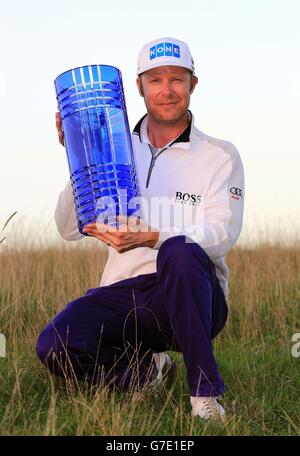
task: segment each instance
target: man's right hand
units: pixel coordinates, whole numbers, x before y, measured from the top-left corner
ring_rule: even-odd
[[[62,129],[61,124],[61,122],[60,113],[58,112],[55,113],[56,126],[58,134],[59,141],[64,147],[64,138]]]

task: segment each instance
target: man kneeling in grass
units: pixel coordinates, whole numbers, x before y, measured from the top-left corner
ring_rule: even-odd
[[[194,63],[188,47],[184,42],[171,38],[161,38],[143,46],[138,58],[137,84],[140,95],[144,98],[147,114],[140,119],[132,133],[132,139],[142,200],[147,203],[148,211],[144,211],[143,221],[134,220],[135,229],[131,229],[132,220],[121,218],[122,229],[118,230],[111,226],[92,223],[83,228],[85,235],[92,236],[108,246],[108,258],[99,287],[87,290],[85,295],[69,303],[45,328],[39,336],[37,347],[38,357],[55,375],[70,376],[96,384],[102,382],[125,391],[161,382],[173,369],[174,365],[171,358],[165,351],[177,351],[183,354],[193,414],[205,419],[225,416],[224,408],[216,399],[224,394],[225,386],[218,370],[212,347],[212,341],[223,328],[227,319],[228,271],[224,258],[238,238],[242,226],[244,191],[243,167],[238,151],[232,143],[210,137],[196,128],[193,114],[189,111],[190,97],[198,81],[194,71]],[[59,198],[55,216],[58,229],[64,239],[74,241],[85,237],[78,229],[70,180]],[[169,209],[174,216],[172,224],[168,225],[164,216],[160,220],[159,213],[149,209],[159,197],[167,198]],[[60,118],[57,112],[57,126],[60,142],[64,144]]]

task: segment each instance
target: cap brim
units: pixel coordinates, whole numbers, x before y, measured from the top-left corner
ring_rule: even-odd
[[[180,62],[174,62],[174,60],[170,61],[166,60],[164,61],[162,61],[154,63],[149,64],[142,67],[138,69],[137,74],[138,75],[139,75],[151,69],[163,66],[176,66],[180,67],[185,68],[193,73],[194,73],[194,69],[191,66],[185,65]]]

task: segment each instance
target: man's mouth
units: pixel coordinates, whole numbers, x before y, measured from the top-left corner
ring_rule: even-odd
[[[169,102],[165,103],[159,103],[159,105],[164,106],[168,106],[173,105],[178,103],[176,102]]]

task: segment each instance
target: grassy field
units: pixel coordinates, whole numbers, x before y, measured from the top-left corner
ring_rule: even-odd
[[[103,388],[92,390],[69,383],[65,386],[48,374],[35,356],[35,345],[38,334],[47,322],[70,301],[83,294],[89,288],[97,286],[106,260],[105,254],[96,242],[87,248],[51,247],[37,249],[9,249],[6,244],[1,245],[0,262],[0,332],[6,336],[7,350],[6,357],[0,358],[0,435],[232,435],[300,435],[300,358],[292,358],[292,335],[300,330],[300,245],[282,246],[260,245],[251,250],[239,247],[234,248],[227,258],[231,273],[230,278],[229,317],[226,327],[214,343],[215,351],[220,370],[228,388],[223,401],[227,412],[227,421],[223,424],[205,424],[196,418],[190,416],[189,395],[186,382],[184,365],[180,354],[174,354],[179,366],[177,378],[169,394],[162,392],[157,396],[145,391],[138,393],[109,393]]]

